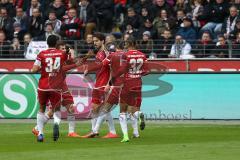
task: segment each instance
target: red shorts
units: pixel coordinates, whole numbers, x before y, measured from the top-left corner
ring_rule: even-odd
[[[38,90],[38,100],[40,104],[40,105],[44,105],[45,106],[50,102],[51,105],[53,109],[56,108],[60,107],[61,105],[61,92],[53,91],[46,91]]]
[[[122,91],[120,95],[120,101],[121,103],[125,103],[131,106],[137,107],[140,108],[142,100],[142,93],[141,91],[142,87],[142,83],[141,79],[127,79],[129,80],[125,80],[124,85]]]
[[[62,106],[66,106],[69,105],[74,104],[73,97],[69,91],[65,91],[64,93],[63,91],[62,98]]]
[[[94,89],[93,88],[92,95],[92,103],[96,104],[100,104],[104,101],[105,97],[105,90],[104,92],[105,87],[102,88]]]

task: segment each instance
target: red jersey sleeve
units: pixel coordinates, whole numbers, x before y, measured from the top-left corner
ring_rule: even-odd
[[[40,52],[37,56],[36,61],[35,59],[34,65],[41,67],[42,63],[42,59],[41,54]]]

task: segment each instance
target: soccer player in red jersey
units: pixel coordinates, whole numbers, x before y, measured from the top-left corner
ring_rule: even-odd
[[[62,41],[58,41],[56,47],[58,49],[64,51],[67,57],[66,62],[65,60],[64,65],[60,71],[59,69],[60,79],[60,80],[58,78],[58,77],[52,79],[53,83],[60,83],[57,81],[60,81],[63,80],[62,85],[62,90],[63,88],[61,95],[62,93],[61,105],[66,107],[68,111],[68,115],[67,118],[69,125],[69,130],[68,137],[80,137],[75,131],[75,118],[73,106],[74,103],[73,98],[70,92],[66,83],[65,76],[66,78],[66,71],[67,71],[78,66],[76,64],[74,61],[74,55],[73,50],[71,50],[69,46],[68,46]],[[60,108],[55,108],[54,114],[52,108],[51,107],[47,114],[49,118],[53,116],[54,118],[54,123],[60,124],[61,116]],[[36,126],[32,129],[32,133],[36,135],[38,135],[39,132],[37,126]],[[65,69],[63,72],[63,68]]]
[[[107,57],[109,56],[109,52],[106,49],[104,44],[105,40],[105,36],[103,34],[99,33],[95,33],[93,36],[94,45],[95,47],[98,51],[96,55],[96,59],[94,64],[88,65],[88,71],[96,71],[96,80],[94,88],[92,92],[92,109],[93,115],[99,114],[98,113],[100,108],[103,103],[105,98],[105,94],[106,86],[109,86],[109,82],[111,77],[110,70],[110,66],[106,65],[102,65],[103,60]],[[113,119],[110,113],[109,113],[106,118],[108,121],[109,126],[109,130],[112,136],[113,137],[117,137],[113,121]],[[99,135],[99,133],[93,131],[97,121],[97,118],[92,118],[91,123],[92,121],[92,132],[82,137],[85,138],[92,138],[98,135]]]
[[[117,72],[114,72],[113,77],[118,77],[123,74],[124,74],[124,84],[120,97],[120,113],[119,118],[121,127],[123,134],[123,140],[120,142],[127,142],[129,141],[127,125],[127,112],[129,112],[131,121],[132,121],[133,133],[133,137],[135,138],[139,137],[138,126],[138,117],[140,120],[140,128],[143,130],[145,126],[144,117],[143,113],[140,112],[140,108],[142,99],[141,90],[142,86],[142,82],[141,78],[142,76],[147,74],[148,73],[147,60],[146,56],[135,48],[135,40],[130,38],[126,43],[126,46],[128,50],[122,57],[123,57],[123,64]]]
[[[62,106],[66,106],[64,107],[69,108],[68,113],[67,119],[68,121],[69,126],[68,137],[81,137],[75,131],[75,117],[74,113],[73,106],[74,103],[72,94],[70,92],[66,83],[66,80],[64,79],[65,80],[64,87],[65,90],[63,91],[62,98]],[[70,48],[72,47],[67,45],[63,42],[58,42],[56,48],[62,50],[69,56],[67,62],[64,63],[67,64],[74,64],[73,60],[74,56],[74,51]],[[63,76],[66,77],[66,73],[65,71]]]
[[[63,79],[59,80],[57,84],[50,81],[56,79],[55,77],[59,76],[58,72],[62,69],[64,63],[67,59],[67,55],[61,50],[56,49],[55,47],[58,40],[58,37],[54,35],[50,35],[47,40],[47,43],[49,47],[48,49],[40,52],[33,66],[32,71],[34,73],[40,71],[41,75],[39,82],[38,89],[38,100],[40,104],[39,112],[37,114],[37,127],[39,131],[37,141],[42,143],[44,138],[43,133],[43,129],[45,124],[48,120],[50,118],[49,115],[45,115],[44,113],[46,108],[47,103],[50,102],[51,106],[52,106],[53,110],[60,107],[61,103],[61,92],[65,89],[61,87],[64,86],[64,77],[60,77]],[[59,126],[55,122],[54,127],[53,137],[55,141],[58,139],[59,135]],[[56,118],[56,122],[60,119]]]
[[[99,133],[98,132],[98,131],[102,123],[105,118],[114,108],[118,103],[119,102],[119,98],[123,83],[123,77],[117,77],[110,85],[106,87],[107,95],[105,98],[104,102],[101,107],[99,112],[99,116],[97,120],[96,124],[93,130],[93,132]],[[118,70],[121,66],[121,62],[124,52],[121,44],[116,44],[115,47],[116,51],[110,52],[110,55],[106,58],[103,60],[102,64],[106,66],[110,66],[111,70],[111,74],[118,71]],[[110,133],[103,137],[104,138],[111,138],[112,136]]]
[[[99,113],[99,117],[97,118],[97,122],[93,130],[93,132],[99,133],[98,132],[102,123],[105,118],[114,108],[119,102],[119,96],[122,88],[124,77],[118,77],[113,81],[111,78],[111,84],[108,86],[106,90],[108,90],[107,95],[105,98],[104,102],[101,107]],[[106,65],[110,66],[111,70],[111,74],[118,71],[122,64],[121,63],[122,57],[124,53],[122,50],[121,44],[115,44],[116,50],[115,52],[111,52],[111,53],[108,57],[103,60],[103,65]],[[116,138],[116,136],[115,136],[110,133],[103,137],[104,138]]]

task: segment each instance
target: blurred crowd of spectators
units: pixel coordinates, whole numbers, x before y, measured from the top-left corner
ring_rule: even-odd
[[[87,49],[92,47],[92,33],[96,31],[106,33],[107,37],[106,41],[112,42],[116,40],[127,40],[128,37],[132,36],[138,40],[138,48],[148,55],[154,57],[163,58],[174,57],[172,58],[185,57],[212,57],[225,58],[229,57],[229,52],[231,49],[231,57],[240,57],[238,53],[240,50],[240,19],[239,14],[240,0],[0,0],[0,58],[23,58],[25,49],[31,41],[44,41],[49,35],[54,34],[59,36],[65,41],[82,40],[77,46],[80,52],[84,54]]]

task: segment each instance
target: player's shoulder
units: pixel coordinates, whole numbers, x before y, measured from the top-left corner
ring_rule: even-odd
[[[129,57],[146,57],[146,55],[140,51],[138,50],[130,50],[125,54]]]
[[[64,55],[64,51],[58,49],[52,48],[50,49],[48,49],[43,52],[44,55],[47,56],[52,56],[50,57],[55,56],[59,56]]]
[[[111,57],[115,57],[120,56],[125,54],[125,52],[123,51],[114,51],[116,52],[112,52],[110,55]]]

